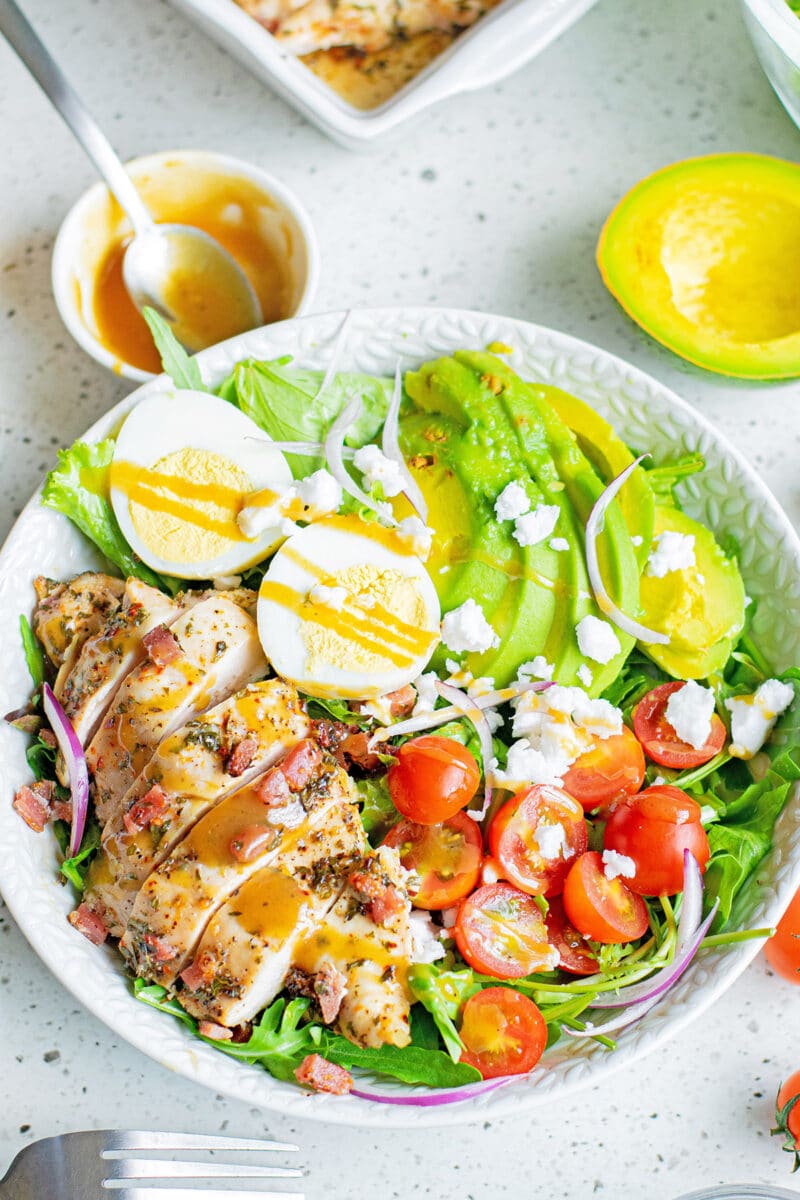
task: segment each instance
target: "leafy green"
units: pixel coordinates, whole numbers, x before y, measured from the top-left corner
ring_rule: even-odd
[[[134,997],[149,1006],[173,1016],[182,1022],[195,1033],[197,1032],[197,1023],[182,1007],[175,998],[169,998],[166,987],[156,984],[148,984],[144,979],[138,978],[134,980]]]
[[[163,370],[169,375],[178,388],[202,391],[208,390],[203,383],[199,367],[195,359],[189,355],[175,337],[169,325],[159,313],[151,307],[146,307],[141,311],[147,323],[160,356]]]
[[[381,840],[391,826],[395,825],[400,817],[390,797],[386,776],[370,777],[353,781],[361,806],[361,819],[364,830],[368,836],[376,835],[373,840]]]
[[[32,631],[29,621],[24,614],[19,617],[20,631],[26,663],[34,689],[39,690],[44,680],[44,656],[42,648]]]
[[[362,729],[368,728],[372,722],[372,718],[367,714],[358,712],[350,708],[345,700],[331,699],[309,698],[307,705],[309,716],[313,719],[332,719],[350,725],[356,725]]]
[[[80,896],[85,888],[85,880],[91,861],[101,842],[101,828],[95,820],[90,820],[85,828],[79,849],[74,856],[63,859],[59,871],[73,886]],[[56,822],[54,828],[62,853],[66,853],[69,840],[69,826],[64,822]]]
[[[645,694],[660,682],[667,678],[639,649],[635,647],[616,679],[604,691],[601,696],[616,707],[622,709],[625,720],[629,720],[632,710]]]
[[[293,1080],[293,1072],[306,1055],[317,1051],[320,1027],[310,1024],[300,1025],[301,1020],[305,1015],[310,1003],[308,999],[300,998],[289,1001],[279,997],[264,1011],[258,1023],[253,1026],[251,1037],[244,1043],[221,1042],[205,1039],[230,1056],[254,1064],[261,1065],[275,1077],[282,1080]]]
[[[439,1034],[435,1023],[430,1013],[420,1003],[412,1006],[410,1014],[410,1027],[412,1044],[422,1049],[439,1050],[440,1046]]]
[[[238,364],[217,391],[220,396],[237,406],[276,441],[322,442],[332,423],[353,396],[359,395],[363,404],[362,412],[346,438],[347,445],[358,447],[372,440],[381,428],[391,396],[392,381],[359,374],[337,374],[320,396],[319,391],[325,374],[295,366],[288,357],[269,361],[247,360]],[[323,458],[286,454],[287,460],[296,477],[305,476],[324,465]]]
[[[109,469],[113,457],[115,442],[110,438],[94,444],[77,442],[68,450],[59,451],[57,467],[48,474],[43,491],[42,503],[66,515],[125,576],[134,576],[173,595],[183,586],[180,580],[154,573],[135,555],[119,527],[109,499]]]
[[[29,745],[26,751],[26,758],[29,766],[36,780],[51,779],[56,780],[55,764],[56,760],[56,747],[50,745],[42,739],[40,734],[36,740]]]
[[[481,987],[471,970],[452,970],[437,964],[414,964],[408,972],[408,985],[414,996],[430,1014],[450,1056],[457,1063],[464,1048],[455,1021],[463,1003]]]
[[[475,1068],[456,1061],[440,1050],[432,1050],[412,1044],[402,1048],[386,1044],[378,1048],[358,1046],[341,1036],[322,1030],[317,1050],[328,1060],[348,1068],[358,1068],[377,1074],[391,1077],[407,1084],[420,1084],[435,1088],[456,1087],[480,1080],[481,1076]]]

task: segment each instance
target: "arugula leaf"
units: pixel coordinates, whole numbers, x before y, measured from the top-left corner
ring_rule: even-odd
[[[361,819],[364,830],[370,838],[374,834],[374,840],[382,840],[389,828],[401,818],[390,797],[386,776],[377,778],[366,778],[353,781],[361,806]]]
[[[44,680],[44,670],[45,662],[42,647],[34,635],[27,617],[23,613],[19,619],[20,631],[26,663],[35,691],[40,688]]]
[[[172,594],[178,592],[183,585],[181,581],[152,572],[132,550],[119,527],[110,502],[108,477],[115,444],[114,439],[109,438],[94,444],[77,442],[68,450],[59,450],[57,467],[48,474],[43,490],[42,503],[66,515],[125,576],[135,576],[150,585]]]
[[[43,741],[40,735],[34,742],[29,745],[26,751],[26,760],[36,780],[51,779],[56,780],[55,764],[56,760],[56,748]]]
[[[203,382],[199,367],[195,359],[189,355],[175,337],[170,326],[158,312],[151,307],[144,307],[142,313],[147,323],[160,356],[163,370],[170,376],[177,387],[191,390],[208,391]]]
[[[80,847],[74,856],[64,859],[60,867],[60,872],[73,886],[80,896],[84,894],[86,875],[89,869],[90,862],[101,843],[101,830],[99,824],[92,819],[85,828]],[[63,826],[62,830],[56,829],[56,835],[63,853],[65,852],[69,839],[69,826],[63,822],[58,822],[56,826]]]
[[[420,1004],[416,1004],[411,1007],[410,1018],[411,1041],[413,1045],[423,1049],[440,1050],[440,1040],[438,1031],[431,1015],[425,1007]]]
[[[278,1079],[290,1081],[294,1079],[294,1071],[305,1056],[318,1050],[320,1027],[312,1024],[299,1025],[311,1002],[306,998],[293,999],[288,1003],[282,998],[278,998],[263,1013],[258,1024],[254,1025],[250,1039],[242,1043],[219,1042],[203,1038],[231,1057],[262,1066]]]
[[[197,1033],[197,1023],[182,1007],[177,1000],[169,998],[166,987],[156,984],[148,984],[144,979],[138,978],[134,980],[134,992],[135,998],[152,1007],[173,1016],[184,1023],[193,1033]]]
[[[456,1087],[479,1080],[481,1076],[475,1068],[455,1060],[440,1050],[433,1050],[412,1044],[402,1048],[385,1044],[378,1048],[358,1046],[339,1035],[322,1030],[317,1051],[330,1061],[348,1068],[358,1068],[380,1075],[388,1076],[408,1084],[420,1084],[435,1088]]]
[[[339,373],[320,396],[319,391],[325,373],[300,368],[291,364],[290,358],[268,361],[247,360],[236,365],[231,374],[218,389],[218,394],[241,409],[276,441],[322,442],[336,417],[355,394],[361,396],[363,409],[345,441],[348,445],[358,447],[372,440],[380,430],[388,408],[393,386],[392,381],[359,374]],[[286,458],[296,477],[306,476],[324,465],[322,458],[287,454]]]

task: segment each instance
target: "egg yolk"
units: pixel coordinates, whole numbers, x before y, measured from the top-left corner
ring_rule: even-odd
[[[137,535],[154,555],[164,560],[177,563],[195,564],[214,560],[245,540],[235,521],[245,495],[253,489],[247,474],[235,462],[213,451],[184,448],[164,456],[150,470],[123,463],[114,463],[111,483],[126,493],[130,501],[130,516]]]

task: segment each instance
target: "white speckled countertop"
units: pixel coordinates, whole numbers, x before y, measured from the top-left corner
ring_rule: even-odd
[[[528,68],[500,86],[443,104],[385,149],[357,158],[326,140],[160,0],[22,0],[124,156],[189,145],[230,151],[264,165],[302,194],[316,223],[324,256],[318,309],[401,302],[467,306],[523,316],[597,342],[654,374],[698,405],[759,468],[793,518],[800,519],[796,466],[800,436],[800,385],[748,387],[691,371],[638,332],[605,293],[593,264],[593,246],[606,211],[630,184],[668,161],[718,150],[749,150],[799,157],[800,136],[775,100],[753,56],[731,0],[607,0]],[[580,1200],[590,1195],[666,1200],[703,1185],[738,1179],[791,1185],[790,1160],[768,1136],[778,1082],[800,1064],[800,990],[771,977],[760,958],[724,999],[663,1052],[561,1105],[497,1125],[436,1132],[373,1134],[288,1121],[198,1089],[117,1042],[43,969],[0,906],[0,1170],[23,1143],[46,1134],[88,1126],[143,1126],[284,1136],[302,1144],[308,1200],[433,1197],[448,1200],[522,1194],[542,1200]],[[75,347],[59,321],[49,289],[50,251],[60,219],[93,175],[80,151],[10,53],[0,44],[0,396],[3,486],[0,532],[3,536],[54,455],[127,390]]]

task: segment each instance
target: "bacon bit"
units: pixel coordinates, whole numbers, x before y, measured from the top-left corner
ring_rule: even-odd
[[[227,1041],[232,1039],[233,1035],[232,1030],[209,1020],[200,1020],[198,1027],[198,1031],[201,1036],[216,1041]]]
[[[164,624],[157,626],[144,636],[142,641],[147,654],[152,663],[158,667],[163,667],[172,662],[181,655],[181,648],[174,635]]]
[[[373,771],[381,766],[380,758],[369,750],[369,744],[370,736],[364,731],[357,731],[349,734],[342,745],[342,751],[352,764],[366,771]]]
[[[108,935],[108,930],[103,916],[85,902],[68,915],[69,923],[94,945],[100,945],[104,943]]]
[[[51,816],[53,820],[60,820],[69,824],[72,820],[72,814],[73,810],[71,801],[54,800],[51,807]]]
[[[250,767],[258,751],[258,740],[253,737],[246,737],[236,744],[228,756],[225,765],[225,772],[232,777],[239,777]]]
[[[267,807],[282,806],[290,802],[291,794],[287,781],[280,767],[275,767],[266,773],[256,786],[256,793],[260,801]]]
[[[248,825],[230,840],[229,847],[230,853],[237,862],[246,863],[253,861],[271,844],[276,835],[275,827],[261,824]]]
[[[385,698],[389,703],[391,716],[395,717],[406,716],[410,714],[416,704],[417,696],[414,688],[409,683],[403,687],[387,694]]]
[[[366,904],[367,914],[376,925],[384,925],[390,918],[398,913],[405,907],[403,899],[397,888],[390,884],[384,883],[380,878],[365,871],[356,871],[351,874],[348,881],[351,887]]]
[[[235,1027],[232,1031],[232,1040],[234,1044],[240,1044],[249,1041],[252,1035],[252,1022],[245,1022]]]
[[[326,961],[314,977],[313,992],[318,1001],[323,1022],[327,1024],[332,1024],[338,1015],[343,1000],[347,990],[346,985],[346,976],[331,963]]]
[[[291,792],[299,792],[309,784],[316,774],[323,761],[322,751],[317,743],[311,739],[304,739],[297,743],[288,753],[280,764],[280,769],[285,778]]]
[[[306,1085],[316,1091],[340,1095],[349,1093],[353,1084],[353,1079],[349,1072],[341,1066],[331,1063],[319,1054],[310,1054],[304,1058],[294,1074],[299,1083]]]
[[[312,734],[322,749],[337,756],[343,766],[340,750],[342,744],[348,736],[355,728],[340,721],[324,718],[311,721]]]
[[[39,737],[41,741],[51,748],[56,748],[57,744],[57,740],[55,735],[52,730],[45,728],[40,731]]]
[[[196,991],[202,988],[208,981],[207,968],[207,964],[203,959],[199,958],[194,961],[180,973],[179,977],[186,988],[190,991]]]
[[[135,801],[123,816],[123,821],[126,831],[132,835],[139,831],[149,827],[156,819],[164,816],[168,807],[168,795],[157,782],[141,797]]]
[[[145,945],[151,956],[157,964],[165,963],[174,959],[177,954],[177,950],[165,939],[151,933],[145,933],[143,940]]]
[[[29,785],[24,785],[16,792],[12,806],[25,822],[34,832],[42,833],[51,816],[50,803],[54,790],[54,784],[50,781],[42,781]]]

